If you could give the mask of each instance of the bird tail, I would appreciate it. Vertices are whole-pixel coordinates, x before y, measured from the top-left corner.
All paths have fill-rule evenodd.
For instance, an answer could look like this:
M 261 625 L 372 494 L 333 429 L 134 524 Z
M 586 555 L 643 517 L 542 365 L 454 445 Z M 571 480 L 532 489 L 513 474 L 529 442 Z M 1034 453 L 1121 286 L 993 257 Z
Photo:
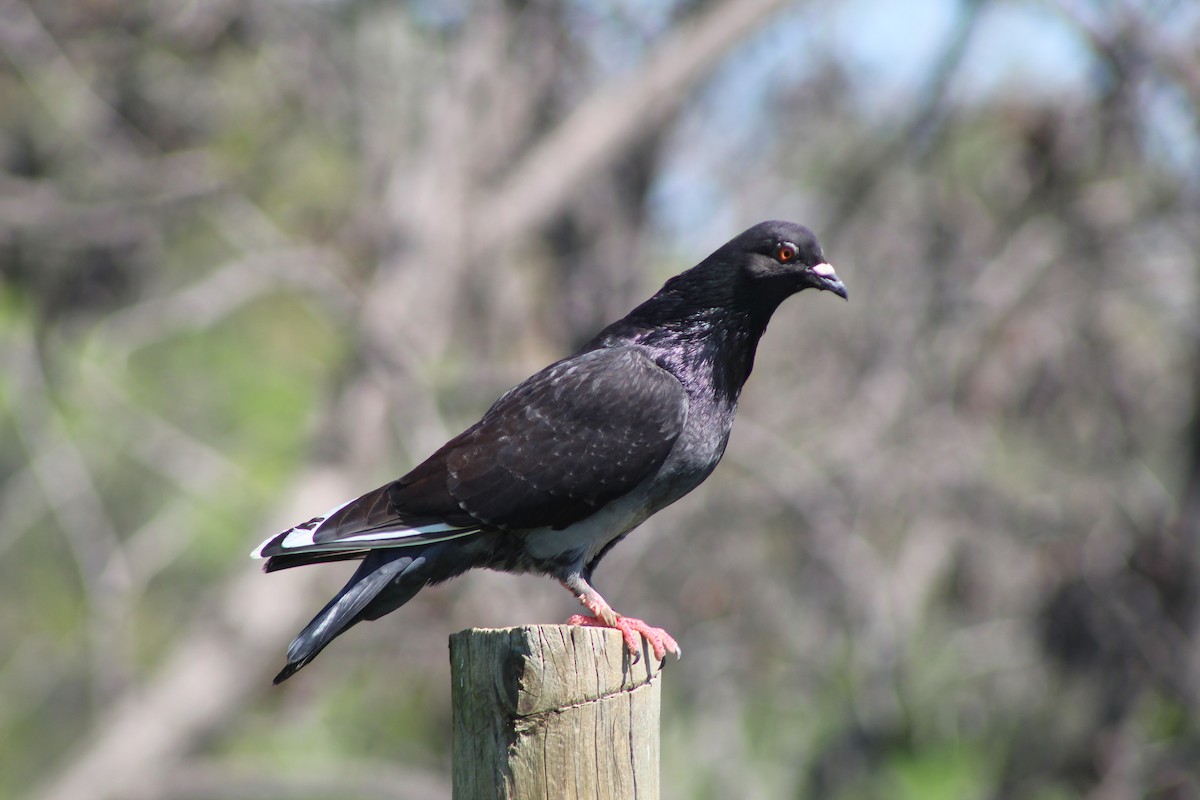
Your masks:
M 400 607 L 414 596 L 429 582 L 430 566 L 445 546 L 439 544 L 417 550 L 379 550 L 369 553 L 347 584 L 312 620 L 292 641 L 287 652 L 287 664 L 272 680 L 277 685 L 290 677 L 310 662 L 335 638 L 361 620 L 374 619 Z

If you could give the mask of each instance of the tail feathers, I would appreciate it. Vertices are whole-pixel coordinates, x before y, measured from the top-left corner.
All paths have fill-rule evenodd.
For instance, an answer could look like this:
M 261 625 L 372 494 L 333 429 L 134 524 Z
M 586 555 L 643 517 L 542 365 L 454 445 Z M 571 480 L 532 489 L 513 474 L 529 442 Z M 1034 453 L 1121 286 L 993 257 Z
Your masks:
M 364 618 L 375 618 L 378 614 L 368 616 L 363 613 L 369 604 L 391 585 L 391 589 L 384 598 L 390 610 L 397 608 L 412 598 L 425 585 L 424 574 L 431 553 L 421 552 L 401 555 L 398 550 L 373 552 L 363 563 L 340 593 L 326 605 L 291 643 L 287 652 L 288 663 L 272 681 L 278 684 L 290 677 L 310 662 L 336 637 Z
M 268 558 L 264 564 L 263 571 L 269 573 L 300 566 L 321 563 L 328 563 L 337 561 L 361 559 L 365 557 L 369 551 L 364 550 L 360 551 L 349 551 L 337 553 L 319 552 L 281 555 Z

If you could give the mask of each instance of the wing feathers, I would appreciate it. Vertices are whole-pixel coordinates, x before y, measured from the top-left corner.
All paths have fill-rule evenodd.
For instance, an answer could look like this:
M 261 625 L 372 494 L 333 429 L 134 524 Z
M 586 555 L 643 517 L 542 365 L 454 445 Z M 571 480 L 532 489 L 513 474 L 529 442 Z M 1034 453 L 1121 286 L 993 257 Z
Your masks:
M 653 476 L 666 459 L 684 425 L 688 406 L 686 392 L 678 380 L 635 346 L 586 351 L 547 367 L 498 399 L 479 422 L 451 440 L 407 475 L 268 540 L 253 553 L 257 557 L 283 557 L 278 568 L 311 561 L 299 555 L 326 553 L 357 558 L 376 548 L 400 548 L 458 539 L 486 531 L 550 528 L 561 530 L 589 516 Z
M 270 538 L 261 544 L 251 555 L 255 558 L 270 558 L 282 556 L 294 556 L 307 553 L 323 553 L 358 554 L 352 557 L 362 557 L 369 549 L 425 545 L 472 535 L 480 531 L 479 525 L 463 527 L 436 520 L 425 520 L 406 525 L 394 514 L 374 525 L 359 525 L 339 538 L 332 538 L 328 532 L 346 523 L 346 514 L 339 513 L 346 509 L 357 511 L 375 511 L 371 502 L 363 503 L 370 495 L 337 506 L 323 515 Z M 368 517 L 378 519 L 382 516 L 376 512 Z

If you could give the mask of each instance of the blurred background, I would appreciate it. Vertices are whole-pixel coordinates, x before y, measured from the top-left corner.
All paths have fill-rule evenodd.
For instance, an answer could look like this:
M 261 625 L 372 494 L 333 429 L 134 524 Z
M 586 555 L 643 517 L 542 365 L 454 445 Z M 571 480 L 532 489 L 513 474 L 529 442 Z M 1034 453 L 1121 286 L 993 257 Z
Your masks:
M 1200 798 L 1200 641 L 1197 629 L 1200 468 L 1200 4 L 1183 0 L 952 0 L 813 2 L 576 0 L 492 3 L 355 0 L 0 0 L 0 796 L 39 798 L 448 798 L 450 718 L 447 635 L 462 628 L 562 621 L 577 606 L 550 580 L 477 573 L 424 593 L 397 614 L 354 629 L 284 687 L 270 687 L 288 641 L 350 574 L 345 563 L 264 576 L 246 554 L 266 536 L 405 472 L 516 382 L 574 347 L 751 223 L 785 217 L 814 228 L 853 300 L 807 293 L 784 304 L 763 341 L 724 463 L 704 487 L 646 524 L 606 558 L 596 583 L 617 608 L 671 630 L 688 655 L 664 673 L 663 778 L 665 798 Z

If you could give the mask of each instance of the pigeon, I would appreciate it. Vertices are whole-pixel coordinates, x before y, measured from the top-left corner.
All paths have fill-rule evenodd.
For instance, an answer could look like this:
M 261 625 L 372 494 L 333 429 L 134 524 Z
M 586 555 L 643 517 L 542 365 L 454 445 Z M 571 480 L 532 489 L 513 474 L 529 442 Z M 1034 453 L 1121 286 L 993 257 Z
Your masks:
M 644 637 L 657 659 L 682 651 L 667 631 L 615 612 L 591 584 L 593 572 L 606 553 L 646 519 L 697 487 L 714 470 L 726 447 L 742 387 L 751 373 L 757 346 L 774 311 L 790 295 L 811 288 L 849 296 L 810 229 L 786 221 L 766 221 L 739 234 L 694 267 L 668 280 L 655 295 L 598 333 L 577 352 L 546 367 L 501 396 L 480 419 L 402 477 L 266 540 L 251 555 L 266 559 L 265 572 L 317 563 L 356 559 L 362 562 L 344 587 L 296 637 L 287 650 L 287 664 L 273 680 L 278 685 L 309 663 L 335 638 L 360 621 L 375 620 L 403 606 L 423 588 L 477 568 L 552 576 L 577 598 L 588 613 L 571 616 L 567 624 L 616 628 L 635 662 Z

